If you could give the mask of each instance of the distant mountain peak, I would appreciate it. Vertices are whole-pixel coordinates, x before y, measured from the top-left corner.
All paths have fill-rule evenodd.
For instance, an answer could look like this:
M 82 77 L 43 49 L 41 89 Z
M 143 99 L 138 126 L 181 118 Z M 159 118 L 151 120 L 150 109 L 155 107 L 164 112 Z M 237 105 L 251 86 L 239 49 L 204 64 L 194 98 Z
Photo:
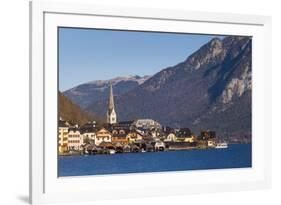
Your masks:
M 64 92 L 64 94 L 68 97 L 74 102 L 78 104 L 83 108 L 85 108 L 90 105 L 93 101 L 107 98 L 108 96 L 108 92 L 109 84 L 111 83 L 113 87 L 115 95 L 119 95 L 129 91 L 130 90 L 142 84 L 152 76 L 147 75 L 140 77 L 142 76 L 136 75 L 129 75 L 127 76 L 121 76 L 106 80 L 96 80 L 81 84 L 70 89 Z
M 110 82 L 111 83 L 113 84 L 111 85 L 114 85 L 122 81 L 134 81 L 138 83 L 139 85 L 141 84 L 151 77 L 152 76 L 146 75 L 145 75 L 142 77 L 138 75 L 130 75 L 126 76 L 119 76 L 111 79 L 105 80 L 97 80 L 91 81 L 85 84 L 93 84 L 100 85 L 104 85 L 108 86 Z
M 191 71 L 200 69 L 205 67 L 204 66 L 209 64 L 213 62 L 211 61 L 215 61 L 219 58 L 223 58 L 225 53 L 222 51 L 224 51 L 223 46 L 224 48 L 223 42 L 224 41 L 219 38 L 214 38 L 208 42 L 198 49 L 198 50 L 188 57 L 184 63 L 185 63 L 185 70 L 189 70 Z

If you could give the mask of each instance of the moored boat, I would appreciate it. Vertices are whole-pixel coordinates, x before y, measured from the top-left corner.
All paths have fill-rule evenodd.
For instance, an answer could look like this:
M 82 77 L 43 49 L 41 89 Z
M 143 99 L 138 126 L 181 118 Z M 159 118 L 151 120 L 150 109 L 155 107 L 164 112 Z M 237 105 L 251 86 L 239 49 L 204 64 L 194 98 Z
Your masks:
M 228 148 L 228 144 L 225 142 L 221 143 L 217 143 L 215 147 L 217 149 L 223 149 Z
M 109 154 L 115 154 L 117 152 L 113 149 L 110 149 L 109 152 Z

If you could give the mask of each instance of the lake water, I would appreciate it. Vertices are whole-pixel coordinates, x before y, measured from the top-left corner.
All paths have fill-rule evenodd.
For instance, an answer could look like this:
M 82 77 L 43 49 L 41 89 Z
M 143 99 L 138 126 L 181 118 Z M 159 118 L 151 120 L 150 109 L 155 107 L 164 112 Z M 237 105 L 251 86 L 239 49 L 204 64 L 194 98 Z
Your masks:
M 58 176 L 71 176 L 94 175 L 109 174 L 132 173 L 153 172 L 172 171 L 195 170 L 210 169 L 233 168 L 237 168 L 252 167 L 252 153 L 251 144 L 235 144 L 230 146 L 226 149 L 189 150 L 180 151 L 137 153 L 130 153 L 110 155 L 71 156 L 60 156 L 58 160 Z

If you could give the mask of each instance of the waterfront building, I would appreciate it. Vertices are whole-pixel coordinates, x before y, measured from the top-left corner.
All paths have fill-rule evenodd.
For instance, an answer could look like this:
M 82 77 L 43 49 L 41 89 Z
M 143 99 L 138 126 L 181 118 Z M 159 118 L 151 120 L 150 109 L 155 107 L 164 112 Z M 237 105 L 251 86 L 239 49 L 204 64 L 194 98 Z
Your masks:
M 169 133 L 166 138 L 166 139 L 163 140 L 166 142 L 175 142 L 176 140 L 176 135 L 173 133 Z
M 71 150 L 73 151 L 77 151 L 81 150 L 82 147 L 81 147 L 83 143 L 83 137 L 84 136 L 80 135 L 80 132 L 77 126 L 76 127 L 70 128 L 69 127 L 68 134 L 68 142 L 67 146 L 69 151 Z
M 164 151 L 165 147 L 165 143 L 159 140 L 160 141 L 156 141 L 154 147 L 156 152 L 157 151 Z
M 60 118 L 58 125 L 58 132 L 59 130 L 58 139 L 59 153 L 61 154 L 67 152 L 68 144 L 68 134 L 69 124 L 65 121 L 64 121 L 61 119 Z
M 93 144 L 86 144 L 84 147 L 84 153 L 87 154 L 93 154 L 98 152 L 99 150 L 100 149 Z
M 96 127 L 96 123 L 94 120 L 93 122 L 89 122 L 80 127 L 80 132 L 83 136 L 83 143 L 94 142 L 96 138 L 96 134 L 99 129 L 100 128 Z
M 123 145 L 128 143 L 127 135 L 129 132 L 129 130 L 121 129 L 115 129 L 111 131 L 112 135 L 112 143 L 115 144 L 121 144 Z
M 114 124 L 111 126 L 113 130 L 114 129 L 120 129 L 129 130 L 133 130 L 134 128 L 134 124 L 133 126 L 134 121 L 120 121 L 122 122 L 118 122 Z
M 155 139 L 155 138 L 159 138 L 160 136 L 160 130 L 155 128 L 152 128 L 152 129 L 148 131 L 148 133 L 151 137 Z
M 192 135 L 191 130 L 188 128 L 182 128 L 177 130 L 176 131 L 175 133 L 176 137 L 176 141 L 179 142 L 184 142 L 189 141 Z
M 133 143 L 138 142 L 143 140 L 144 136 L 143 134 L 135 130 L 134 131 L 130 131 L 127 135 L 126 137 L 128 142 L 129 143 Z
M 103 128 L 101 128 L 98 132 L 97 130 L 95 141 L 95 145 L 99 146 L 102 142 L 107 142 L 111 143 L 112 139 L 112 135 L 107 129 Z
M 184 141 L 184 142 L 193 143 L 197 141 L 197 137 L 195 135 L 191 135 L 191 136 L 185 138 Z
M 101 147 L 104 153 L 108 153 L 109 148 L 110 149 L 114 150 L 115 148 L 115 146 L 110 142 L 106 142 L 104 141 L 99 144 L 100 149 Z
M 83 143 L 89 141 L 95 141 L 96 137 L 96 135 L 97 129 L 92 129 L 94 130 L 89 130 L 85 132 L 81 132 L 82 137 L 83 139 Z
M 148 143 L 146 143 L 145 146 L 145 151 L 148 152 L 153 152 L 154 150 L 154 146 L 152 144 Z
M 131 152 L 136 152 L 134 153 L 139 152 L 141 151 L 140 147 L 134 144 L 132 144 L 131 147 Z
M 117 143 L 113 145 L 115 145 L 115 149 L 116 153 L 122 153 L 125 151 L 123 150 L 124 144 L 117 142 Z M 125 145 L 126 145 L 126 144 L 125 143 Z
M 216 138 L 216 132 L 215 131 L 211 131 L 207 130 L 208 131 L 201 131 L 199 138 L 203 140 L 213 139 Z
M 124 146 L 123 149 L 124 154 L 125 153 L 129 153 L 131 150 L 131 146 L 128 144 Z
M 189 128 L 182 128 L 184 129 L 180 129 L 180 131 L 176 133 L 176 142 L 180 142 L 195 143 L 197 141 L 197 137 L 193 134 L 191 132 Z
M 110 82 L 109 91 L 109 101 L 107 115 L 107 123 L 109 124 L 113 124 L 117 123 L 117 115 L 115 109 L 114 101 L 113 92 L 112 84 Z
M 161 129 L 162 127 L 160 123 L 152 119 L 138 119 L 134 121 L 134 124 L 137 129 L 141 129 L 139 128 L 146 129 L 150 129 L 148 130 L 155 129 Z
M 207 142 L 207 146 L 210 147 L 215 147 L 216 145 L 215 141 L 213 140 L 208 140 Z

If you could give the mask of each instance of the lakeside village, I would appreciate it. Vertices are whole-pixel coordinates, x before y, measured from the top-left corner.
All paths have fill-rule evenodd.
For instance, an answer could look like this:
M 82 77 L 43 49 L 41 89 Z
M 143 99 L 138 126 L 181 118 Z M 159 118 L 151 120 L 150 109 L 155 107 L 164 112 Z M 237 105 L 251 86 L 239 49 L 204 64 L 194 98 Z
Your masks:
M 107 113 L 107 124 L 102 127 L 97 126 L 95 121 L 87 123 L 79 127 L 78 125 L 73 125 L 61 118 L 59 120 L 58 147 L 59 155 L 80 155 L 125 153 L 169 151 L 195 149 L 220 148 L 226 148 L 228 147 L 227 143 L 216 143 L 216 131 L 201 131 L 199 136 L 194 135 L 189 128 L 181 128 L 175 129 L 164 126 L 152 119 L 139 119 L 132 121 L 117 122 L 117 115 L 115 109 L 112 85 L 110 85 L 109 94 L 109 105 Z

